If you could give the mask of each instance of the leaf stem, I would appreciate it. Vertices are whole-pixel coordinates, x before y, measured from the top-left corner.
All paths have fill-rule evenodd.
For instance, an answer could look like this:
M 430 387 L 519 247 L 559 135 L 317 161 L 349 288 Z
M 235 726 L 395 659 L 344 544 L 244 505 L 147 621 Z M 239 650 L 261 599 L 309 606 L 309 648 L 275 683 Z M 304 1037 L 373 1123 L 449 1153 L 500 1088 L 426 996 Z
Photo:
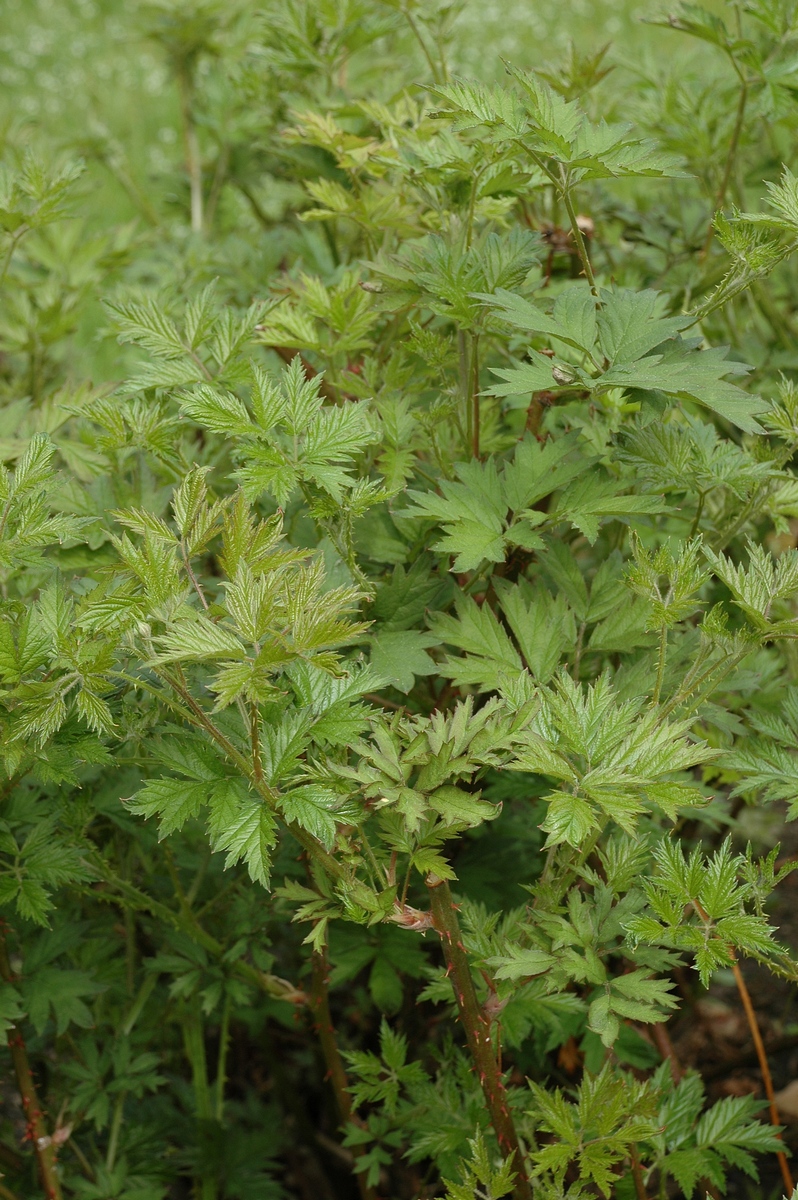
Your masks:
M 490 1020 L 479 1005 L 453 899 L 447 882 L 433 873 L 426 877 L 426 885 L 430 896 L 434 927 L 440 936 L 448 973 L 454 991 L 460 1019 L 478 1075 L 492 1123 L 503 1157 L 510 1162 L 516 1174 L 513 1194 L 516 1200 L 532 1200 L 532 1190 L 527 1177 L 522 1153 L 501 1071 L 493 1048 Z

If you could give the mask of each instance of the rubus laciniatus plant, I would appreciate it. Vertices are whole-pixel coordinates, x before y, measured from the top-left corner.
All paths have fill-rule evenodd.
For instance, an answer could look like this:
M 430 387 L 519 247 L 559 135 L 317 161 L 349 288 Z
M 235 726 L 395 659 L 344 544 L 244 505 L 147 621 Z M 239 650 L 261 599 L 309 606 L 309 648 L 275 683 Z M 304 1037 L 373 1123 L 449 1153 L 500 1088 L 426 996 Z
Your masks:
M 500 84 L 461 78 L 452 6 L 391 2 L 229 4 L 166 0 L 134 10 L 135 29 L 175 86 L 174 157 L 161 150 L 152 177 L 97 120 L 59 146 L 10 130 L 1 184 L 0 742 L 5 770 L 0 819 L 0 1016 L 4 1029 L 0 1196 L 135 1200 L 324 1197 L 396 1200 L 737 1195 L 742 1176 L 792 1193 L 791 1171 L 750 964 L 793 989 L 798 970 L 771 914 L 795 860 L 755 839 L 767 804 L 784 824 L 798 813 L 798 510 L 795 328 L 798 183 L 789 162 L 798 120 L 793 77 L 798 13 L 780 0 L 728 5 L 727 17 L 685 5 L 657 36 L 699 38 L 698 69 L 671 83 L 614 70 L 607 50 L 536 70 L 505 63 Z M 757 1078 L 722 1095 L 674 1050 L 668 1030 L 712 983 L 735 991 Z M 104 179 L 121 210 L 115 225 L 93 208 L 90 182 Z

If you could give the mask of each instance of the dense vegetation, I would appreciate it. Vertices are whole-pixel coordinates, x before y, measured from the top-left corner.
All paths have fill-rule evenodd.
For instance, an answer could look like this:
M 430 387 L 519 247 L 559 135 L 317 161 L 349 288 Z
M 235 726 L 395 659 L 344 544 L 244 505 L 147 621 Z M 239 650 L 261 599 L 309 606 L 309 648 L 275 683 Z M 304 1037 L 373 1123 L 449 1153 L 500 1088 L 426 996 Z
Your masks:
M 674 10 L 634 41 L 628 14 L 617 15 L 627 57 L 592 40 L 588 4 L 578 46 L 563 52 L 556 32 L 509 3 L 479 17 L 479 6 L 400 0 L 177 0 L 5 4 L 0 232 L 0 796 L 0 1197 L 89 1200 L 484 1200 L 574 1197 L 777 1196 L 791 1192 L 790 1139 L 772 1095 L 794 1076 L 797 929 L 788 918 L 798 804 L 798 177 L 798 3 L 758 0 Z M 739 1032 L 712 1061 L 695 1031 L 722 1020 Z

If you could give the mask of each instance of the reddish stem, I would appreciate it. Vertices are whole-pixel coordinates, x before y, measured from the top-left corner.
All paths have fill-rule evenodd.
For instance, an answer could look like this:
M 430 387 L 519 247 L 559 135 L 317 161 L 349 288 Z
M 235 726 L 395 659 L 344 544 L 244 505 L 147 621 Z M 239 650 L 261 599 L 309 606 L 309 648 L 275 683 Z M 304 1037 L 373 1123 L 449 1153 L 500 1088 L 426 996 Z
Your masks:
M 648 1200 L 641 1163 L 635 1147 L 633 1146 L 630 1152 L 630 1159 L 633 1177 L 636 1193 L 638 1200 Z
M 514 1192 L 515 1200 L 532 1200 L 532 1191 L 525 1172 L 524 1161 L 509 1104 L 502 1074 L 492 1043 L 490 1019 L 478 1003 L 469 962 L 463 943 L 456 911 L 448 884 L 436 875 L 431 874 L 425 879 L 430 896 L 434 927 L 441 936 L 442 947 L 468 1046 L 477 1071 L 492 1123 L 502 1154 L 511 1164 L 516 1173 Z
M 48 1133 L 45 1121 L 45 1115 L 41 1107 L 36 1090 L 24 1040 L 19 1026 L 14 1024 L 8 1030 L 7 1039 L 27 1125 L 26 1136 L 32 1143 L 39 1169 L 42 1184 L 47 1200 L 63 1200 L 61 1187 L 56 1164 L 56 1150 Z M 13 984 L 14 978 L 8 955 L 4 924 L 0 921 L 0 976 L 6 983 Z
M 771 1123 L 776 1127 L 781 1124 L 775 1100 L 775 1095 L 768 1061 L 755 1010 L 748 989 L 737 961 L 732 950 L 732 968 L 740 997 L 744 1008 L 759 1063 L 769 1107 Z M 777 1157 L 788 1196 L 792 1196 L 794 1185 L 790 1169 L 784 1151 L 777 1151 Z
M 779 1117 L 768 1060 L 754 1007 L 733 948 L 727 946 L 737 987 L 744 1009 L 754 1045 L 768 1102 L 771 1123 L 775 1126 L 781 1125 Z M 784 1151 L 778 1151 L 777 1156 L 782 1176 L 788 1195 L 792 1196 L 794 1186 L 790 1170 Z M 699 901 L 694 899 L 692 903 L 702 920 L 708 922 L 709 916 Z
M 312 982 L 308 1000 L 314 1019 L 314 1027 L 319 1039 L 329 1079 L 333 1088 L 342 1125 L 354 1120 L 348 1080 L 343 1060 L 338 1045 L 330 1009 L 328 983 L 329 967 L 326 951 L 314 951 L 312 955 Z M 367 1182 L 365 1172 L 355 1172 L 361 1200 L 378 1200 L 377 1194 Z M 356 1160 L 366 1152 L 364 1146 L 352 1146 L 352 1154 Z
M 651 1028 L 651 1036 L 663 1059 L 668 1062 L 672 1080 L 674 1085 L 678 1085 L 682 1077 L 683 1073 L 681 1066 L 675 1054 L 666 1026 L 660 1023 L 655 1023 Z

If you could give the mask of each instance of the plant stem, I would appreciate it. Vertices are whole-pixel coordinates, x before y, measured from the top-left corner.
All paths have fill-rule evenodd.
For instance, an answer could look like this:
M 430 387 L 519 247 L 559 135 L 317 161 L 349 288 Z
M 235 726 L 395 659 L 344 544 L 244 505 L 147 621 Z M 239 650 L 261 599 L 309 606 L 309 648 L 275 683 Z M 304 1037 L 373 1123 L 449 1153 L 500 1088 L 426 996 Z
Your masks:
M 665 1024 L 655 1023 L 651 1028 L 652 1038 L 663 1059 L 668 1062 L 672 1081 L 677 1086 L 683 1075 L 681 1066 L 674 1052 L 670 1038 Z
M 224 1113 L 224 1097 L 226 1081 L 226 1064 L 229 1045 L 229 1034 L 231 1007 L 231 1000 L 228 992 L 225 997 L 223 1005 L 215 1085 L 215 1119 L 222 1124 Z
M 573 678 L 578 684 L 581 665 L 581 660 L 583 649 L 584 636 L 586 628 L 586 622 L 582 621 L 579 626 L 575 648 L 573 668 Z
M 314 1019 L 314 1027 L 319 1039 L 327 1071 L 335 1096 L 341 1124 L 346 1125 L 354 1119 L 347 1075 L 338 1045 L 330 1009 L 328 983 L 329 967 L 326 950 L 312 952 L 312 980 L 309 1000 Z M 376 1193 L 367 1181 L 365 1173 L 357 1171 L 356 1176 L 361 1200 L 377 1200 Z M 350 1149 L 355 1159 L 362 1157 L 366 1147 L 354 1146 Z
M 702 491 L 699 493 L 699 497 L 695 515 L 691 527 L 688 537 L 692 539 L 699 531 L 700 520 L 702 515 L 705 501 L 706 493 Z
M 582 266 L 584 274 L 589 284 L 593 296 L 598 300 L 598 291 L 594 274 L 583 235 L 579 226 L 570 191 L 564 184 L 562 190 L 562 196 L 571 227 L 572 234 Z
M 756 1014 L 748 989 L 733 951 L 732 952 L 732 968 L 738 990 L 745 1012 L 761 1071 L 765 1092 L 767 1097 L 771 1122 L 775 1127 L 781 1124 L 777 1107 L 769 1065 Z M 788 1196 L 792 1196 L 794 1184 L 784 1151 L 777 1151 L 777 1157 Z
M 737 988 L 743 1005 L 759 1064 L 769 1108 L 771 1123 L 775 1126 L 779 1126 L 780 1122 L 769 1065 L 756 1013 L 733 947 L 727 947 Z M 788 1195 L 792 1196 L 794 1186 L 789 1166 L 783 1151 L 777 1151 L 777 1157 Z M 697 899 L 693 897 L 692 904 L 702 921 L 707 924 L 710 919 L 704 907 Z
M 467 333 L 460 328 L 457 333 L 458 357 L 458 372 L 464 412 L 464 437 L 466 454 L 471 453 L 473 434 L 472 426 L 473 414 L 470 395 L 471 379 Z
M 664 675 L 667 651 L 667 626 L 663 624 L 660 631 L 660 638 L 658 651 L 657 668 L 654 690 L 652 695 L 651 706 L 654 709 L 659 703 Z
M 115 1163 L 123 1117 L 126 1092 L 122 1091 L 117 1098 L 114 1109 L 106 1157 L 106 1167 L 108 1171 L 112 1171 Z
M 411 13 L 404 7 L 401 10 L 415 39 L 420 47 L 430 69 L 434 83 L 441 82 L 438 75 L 438 68 Z
M 722 208 L 727 192 L 743 126 L 748 92 L 747 81 L 741 76 L 741 87 L 732 135 L 722 178 L 714 204 L 714 210 L 718 211 Z M 714 233 L 714 225 L 711 217 L 699 261 L 703 261 L 708 254 Z
M 8 1030 L 7 1039 L 27 1126 L 27 1137 L 32 1143 L 46 1200 L 62 1200 L 62 1191 L 57 1169 L 56 1150 L 47 1131 L 44 1116 L 36 1090 L 24 1040 L 19 1025 L 11 1024 Z M 14 980 L 7 949 L 5 924 L 0 921 L 0 977 L 5 983 L 13 984 Z
M 199 143 L 193 113 L 193 81 L 189 65 L 184 63 L 177 70 L 177 79 L 187 170 L 189 178 L 190 194 L 191 229 L 195 233 L 201 233 L 203 228 L 202 170 Z
M 635 1187 L 636 1193 L 638 1200 L 648 1200 L 642 1169 L 636 1147 L 633 1146 L 630 1151 L 630 1159 Z
M 207 1062 L 202 1021 L 198 1002 L 196 997 L 186 1012 L 183 1022 L 183 1033 L 186 1055 L 191 1066 L 197 1118 L 199 1122 L 208 1122 L 213 1120 L 213 1111 L 207 1071 Z M 196 1200 L 216 1200 L 217 1195 L 216 1178 L 209 1171 L 203 1170 L 201 1175 L 195 1180 L 194 1193 Z
M 216 958 L 221 959 L 225 952 L 225 946 L 204 929 L 190 910 L 177 912 L 151 897 L 133 885 L 115 876 L 103 859 L 98 855 L 89 860 L 99 876 L 107 885 L 116 889 L 133 908 L 145 911 L 184 933 Z M 304 1003 L 307 999 L 303 992 L 286 980 L 259 970 L 241 958 L 230 964 L 230 970 L 273 998 L 296 1004 Z M 95 898 L 104 898 L 103 893 L 91 890 L 87 893 Z
M 503 1157 L 510 1162 L 516 1174 L 513 1194 L 516 1200 L 532 1200 L 532 1192 L 525 1170 L 524 1162 L 503 1079 L 493 1047 L 491 1035 L 491 1023 L 478 1002 L 454 904 L 448 883 L 431 873 L 425 880 L 430 897 L 434 927 L 440 935 L 448 972 L 454 991 L 460 1019 L 478 1075 L 492 1123 Z
M 316 839 L 296 822 L 285 820 L 276 805 L 277 795 L 263 780 L 256 779 L 249 761 L 214 724 L 200 705 L 189 692 L 184 680 L 176 680 L 167 672 L 156 669 L 154 673 L 173 689 L 191 712 L 192 717 L 180 710 L 190 723 L 199 726 L 215 741 L 266 802 L 318 866 L 333 878 L 348 881 L 350 873 Z M 143 681 L 136 681 L 141 686 L 145 686 Z
M 205 213 L 205 223 L 208 228 L 212 227 L 218 203 L 226 178 L 230 160 L 230 147 L 225 143 L 220 149 L 217 159 L 216 167 L 211 185 Z
M 263 775 L 260 749 L 259 710 L 257 704 L 253 701 L 250 706 L 250 736 L 252 753 L 253 771 L 256 780 L 260 785 L 263 781 Z
M 471 450 L 473 458 L 480 459 L 480 411 L 479 388 L 479 334 L 473 334 L 471 342 L 470 374 L 471 378 L 471 427 L 472 441 Z
M 22 225 L 10 238 L 8 250 L 4 259 L 2 268 L 0 270 L 0 286 L 4 283 L 15 249 L 23 234 L 28 232 L 28 226 Z

